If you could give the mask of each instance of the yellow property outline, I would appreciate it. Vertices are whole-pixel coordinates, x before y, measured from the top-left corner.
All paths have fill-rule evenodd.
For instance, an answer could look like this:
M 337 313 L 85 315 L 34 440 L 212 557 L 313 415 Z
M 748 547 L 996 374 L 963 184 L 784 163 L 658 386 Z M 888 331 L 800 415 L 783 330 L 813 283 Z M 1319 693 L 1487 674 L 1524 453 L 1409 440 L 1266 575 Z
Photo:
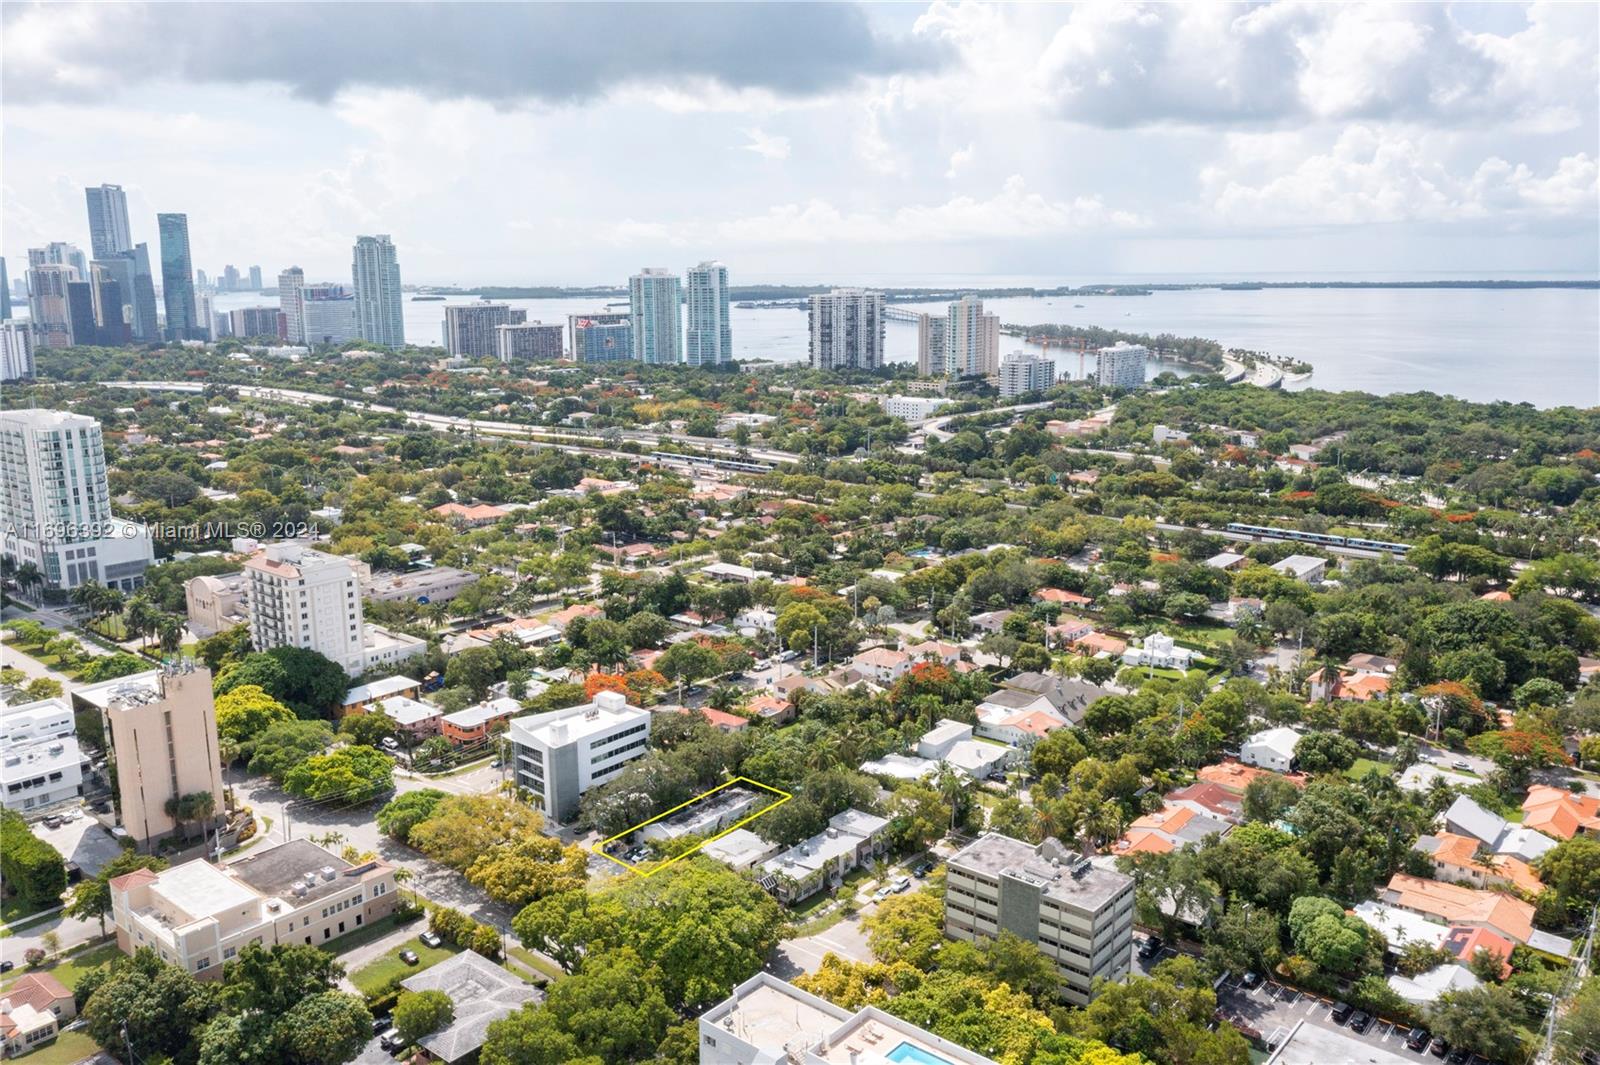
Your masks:
M 697 853 L 710 843 L 727 835 L 773 810 L 793 798 L 793 794 L 743 776 L 739 776 L 706 791 L 666 811 L 591 846 L 591 851 L 642 877 L 648 877 Z M 721 790 L 743 782 L 780 797 L 776 802 L 771 803 L 703 841 L 684 853 L 646 868 L 625 861 L 605 852 L 605 846 L 704 799 Z

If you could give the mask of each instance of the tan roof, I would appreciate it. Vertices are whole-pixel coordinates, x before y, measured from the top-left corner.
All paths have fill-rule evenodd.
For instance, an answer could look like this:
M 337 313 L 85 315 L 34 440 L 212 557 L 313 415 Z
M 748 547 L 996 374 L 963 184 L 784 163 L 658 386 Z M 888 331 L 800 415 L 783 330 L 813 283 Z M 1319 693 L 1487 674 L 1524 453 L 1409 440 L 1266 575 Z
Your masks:
M 1450 924 L 1473 924 L 1487 926 L 1521 943 L 1525 943 L 1533 931 L 1534 906 L 1498 892 L 1482 890 L 1396 873 L 1387 885 L 1386 900 L 1423 914 L 1436 917 Z
M 25 973 L 4 990 L 4 998 L 10 1001 L 13 1007 L 25 1004 L 41 1012 L 49 1011 L 54 1002 L 64 999 L 71 1000 L 74 993 L 49 972 L 40 971 Z
M 1524 812 L 1523 825 L 1562 839 L 1571 839 L 1581 831 L 1600 833 L 1600 799 L 1576 795 L 1566 790 L 1545 785 L 1532 785 L 1522 806 Z

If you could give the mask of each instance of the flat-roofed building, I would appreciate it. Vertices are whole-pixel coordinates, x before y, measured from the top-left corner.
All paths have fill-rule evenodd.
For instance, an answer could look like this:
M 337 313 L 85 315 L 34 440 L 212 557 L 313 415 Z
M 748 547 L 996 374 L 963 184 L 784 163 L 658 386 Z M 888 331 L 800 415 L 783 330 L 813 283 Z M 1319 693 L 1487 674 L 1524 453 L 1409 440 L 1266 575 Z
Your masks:
M 725 788 L 692 803 L 684 810 L 646 825 L 639 833 L 647 841 L 666 841 L 689 836 L 709 836 L 728 828 L 773 800 L 771 793 L 758 793 L 742 787 L 734 786 Z
M 1134 882 L 1131 877 L 1095 865 L 1051 838 L 1035 846 L 991 832 L 974 841 L 948 860 L 945 932 L 953 938 L 971 941 L 993 938 L 1005 929 L 1035 944 L 1054 961 L 1063 981 L 1062 996 L 1078 1006 L 1090 1002 L 1094 979 L 1121 980 L 1131 966 Z
M 420 682 L 407 676 L 392 676 L 350 688 L 346 693 L 341 705 L 340 716 L 368 711 L 371 705 L 381 700 L 394 696 L 415 697 L 420 692 Z
M 181 828 L 166 810 L 167 800 L 203 792 L 211 794 L 216 815 L 225 810 L 210 672 L 187 658 L 179 664 L 81 688 L 72 693 L 75 704 L 100 709 L 117 784 L 121 827 L 139 849 L 147 849 Z M 182 828 L 205 831 L 209 825 L 191 823 Z
M 521 711 L 521 702 L 508 696 L 487 700 L 442 717 L 439 723 L 439 732 L 454 744 L 460 746 L 481 742 L 492 733 L 501 729 L 513 716 Z
M 651 713 L 628 703 L 620 692 L 599 692 L 593 702 L 547 713 L 512 719 L 508 735 L 513 746 L 516 783 L 533 794 L 535 804 L 557 820 L 569 820 L 577 810 L 580 796 L 594 786 L 608 781 L 628 763 L 644 755 L 648 749 Z
M 786 903 L 802 900 L 827 887 L 841 885 L 846 874 L 887 850 L 886 830 L 889 820 L 851 808 L 831 817 L 827 829 L 768 860 L 762 866 L 761 884 Z
M 872 1006 L 850 1011 L 767 973 L 759 973 L 736 987 L 731 995 L 702 1014 L 698 1022 L 701 1065 L 877 1065 L 888 1062 L 900 1065 L 996 1065 L 992 1060 Z
M 73 800 L 82 794 L 83 759 L 76 736 L 74 711 L 67 702 L 59 697 L 9 706 L 0 705 L 0 802 L 5 808 L 27 814 Z
M 291 840 L 222 866 L 198 859 L 158 872 L 139 870 L 110 880 L 112 915 L 118 947 L 129 955 L 146 946 L 167 961 L 203 979 L 215 979 L 245 945 L 322 945 L 392 913 L 397 899 L 393 867 L 380 859 L 354 865 L 304 840 Z
M 372 705 L 371 712 L 380 713 L 390 718 L 398 729 L 407 734 L 414 743 L 440 734 L 443 713 L 439 708 L 407 696 L 391 696 L 382 699 Z
M 247 578 L 243 572 L 229 574 L 205 575 L 192 578 L 185 584 L 186 608 L 190 629 L 195 635 L 204 638 L 247 622 L 245 601 Z
M 365 583 L 361 593 L 366 600 L 387 601 L 405 600 L 421 603 L 445 602 L 451 600 L 463 590 L 478 580 L 478 575 L 473 572 L 447 566 L 438 566 L 402 573 L 383 573 L 375 575 Z

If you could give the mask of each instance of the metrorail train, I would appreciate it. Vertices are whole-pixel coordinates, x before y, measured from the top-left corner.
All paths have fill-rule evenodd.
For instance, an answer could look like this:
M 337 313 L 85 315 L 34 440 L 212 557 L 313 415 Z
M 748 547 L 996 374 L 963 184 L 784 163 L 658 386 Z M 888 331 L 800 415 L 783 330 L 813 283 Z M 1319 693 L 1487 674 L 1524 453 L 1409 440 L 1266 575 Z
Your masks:
M 649 456 L 654 460 L 664 463 L 696 465 L 708 465 L 716 468 L 749 473 L 769 473 L 775 468 L 769 464 L 730 459 L 707 457 L 659 451 L 652 451 Z
M 1267 527 L 1238 523 L 1229 523 L 1226 527 L 1227 532 L 1248 535 L 1255 539 L 1270 539 L 1296 541 L 1326 546 L 1338 546 L 1385 552 L 1400 556 L 1406 555 L 1412 545 L 1363 538 L 1311 532 L 1274 527 Z

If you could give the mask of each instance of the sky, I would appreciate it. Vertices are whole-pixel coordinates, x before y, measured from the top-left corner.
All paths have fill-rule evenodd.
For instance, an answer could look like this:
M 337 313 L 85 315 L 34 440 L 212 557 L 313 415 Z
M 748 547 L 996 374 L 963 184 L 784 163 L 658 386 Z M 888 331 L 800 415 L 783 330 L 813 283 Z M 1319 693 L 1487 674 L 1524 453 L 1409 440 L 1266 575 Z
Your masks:
M 157 245 L 156 212 L 187 212 L 197 268 L 302 265 L 309 278 L 347 279 L 356 234 L 390 233 L 407 284 L 617 284 L 639 268 L 721 259 L 738 282 L 943 283 L 950 278 L 1509 276 L 1600 275 L 1600 4 L 1528 4 L 927 4 L 23 4 L 4 4 L 0 245 L 16 277 L 29 247 L 61 239 L 89 248 L 83 187 L 111 182 L 127 189 L 134 240 Z

